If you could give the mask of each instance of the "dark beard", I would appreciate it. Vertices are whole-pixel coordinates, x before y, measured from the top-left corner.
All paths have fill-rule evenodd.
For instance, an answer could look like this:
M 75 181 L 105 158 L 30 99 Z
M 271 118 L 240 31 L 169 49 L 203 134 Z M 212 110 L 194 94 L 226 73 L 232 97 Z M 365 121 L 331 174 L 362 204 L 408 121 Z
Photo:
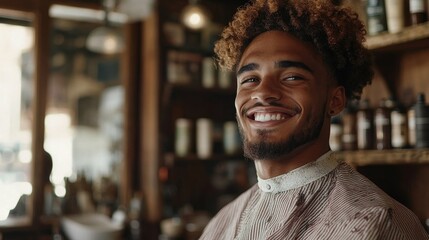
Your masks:
M 313 121 L 309 121 L 306 126 L 307 128 L 297 130 L 300 132 L 294 132 L 289 138 L 279 142 L 268 142 L 267 135 L 269 134 L 269 130 L 259 130 L 257 134 L 261 137 L 258 142 L 249 142 L 244 135 L 242 127 L 240 123 L 238 123 L 240 133 L 243 143 L 244 157 L 255 160 L 274 159 L 279 159 L 283 156 L 287 155 L 297 148 L 319 137 L 322 127 L 324 123 L 324 109 L 319 116 Z

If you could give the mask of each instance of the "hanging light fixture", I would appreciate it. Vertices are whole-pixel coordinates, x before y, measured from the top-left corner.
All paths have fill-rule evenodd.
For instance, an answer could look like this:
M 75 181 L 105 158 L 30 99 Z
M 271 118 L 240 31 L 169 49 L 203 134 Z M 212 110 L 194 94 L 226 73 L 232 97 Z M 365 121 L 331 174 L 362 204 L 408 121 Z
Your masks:
M 189 0 L 189 5 L 186 6 L 182 13 L 182 21 L 184 25 L 192 29 L 196 30 L 200 29 L 204 27 L 208 24 L 209 20 L 208 14 L 204 7 L 197 3 L 199 1 L 197 0 Z
M 112 28 L 107 26 L 102 26 L 93 30 L 89 35 L 86 42 L 86 45 L 88 49 L 94 52 L 105 54 L 116 54 L 122 51 L 124 46 L 123 39 L 118 30 Z
M 104 15 L 104 26 L 99 27 L 90 32 L 87 38 L 86 43 L 86 47 L 90 50 L 94 52 L 105 54 L 115 54 L 119 53 L 123 50 L 124 46 L 124 41 L 122 36 L 118 29 L 114 28 L 110 25 L 109 18 L 109 12 L 113 9 L 115 0 L 103 0 Z

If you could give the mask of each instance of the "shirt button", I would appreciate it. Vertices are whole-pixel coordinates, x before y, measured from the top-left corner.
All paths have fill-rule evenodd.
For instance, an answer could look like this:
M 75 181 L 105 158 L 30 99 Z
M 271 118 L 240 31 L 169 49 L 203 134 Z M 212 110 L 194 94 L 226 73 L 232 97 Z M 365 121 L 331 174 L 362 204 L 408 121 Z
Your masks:
M 271 190 L 271 185 L 267 184 L 266 183 L 266 188 L 269 190 Z

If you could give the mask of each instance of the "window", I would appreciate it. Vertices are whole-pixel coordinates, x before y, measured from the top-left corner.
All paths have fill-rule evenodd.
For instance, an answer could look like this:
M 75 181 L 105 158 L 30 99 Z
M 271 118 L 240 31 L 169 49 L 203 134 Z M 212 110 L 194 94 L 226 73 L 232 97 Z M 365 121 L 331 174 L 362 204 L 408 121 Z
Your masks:
M 0 191 L 3 195 L 0 199 L 0 222 L 14 216 L 27 216 L 27 196 L 32 193 L 31 174 L 31 168 L 32 154 L 31 150 L 32 140 L 32 105 L 34 81 L 33 80 L 33 31 L 32 27 L 0 23 L 0 117 Z

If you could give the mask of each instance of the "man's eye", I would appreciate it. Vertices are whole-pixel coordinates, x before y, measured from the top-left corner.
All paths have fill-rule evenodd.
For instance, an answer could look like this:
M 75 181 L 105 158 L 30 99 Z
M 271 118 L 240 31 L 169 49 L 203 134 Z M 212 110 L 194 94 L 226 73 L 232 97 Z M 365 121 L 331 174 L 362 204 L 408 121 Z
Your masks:
M 241 84 L 249 83 L 253 83 L 258 81 L 258 79 L 254 77 L 250 77 L 252 78 L 246 78 L 240 82 L 242 83 Z
M 299 76 L 286 76 L 288 77 L 284 77 L 283 80 L 286 81 L 291 81 L 302 80 L 303 78 Z

